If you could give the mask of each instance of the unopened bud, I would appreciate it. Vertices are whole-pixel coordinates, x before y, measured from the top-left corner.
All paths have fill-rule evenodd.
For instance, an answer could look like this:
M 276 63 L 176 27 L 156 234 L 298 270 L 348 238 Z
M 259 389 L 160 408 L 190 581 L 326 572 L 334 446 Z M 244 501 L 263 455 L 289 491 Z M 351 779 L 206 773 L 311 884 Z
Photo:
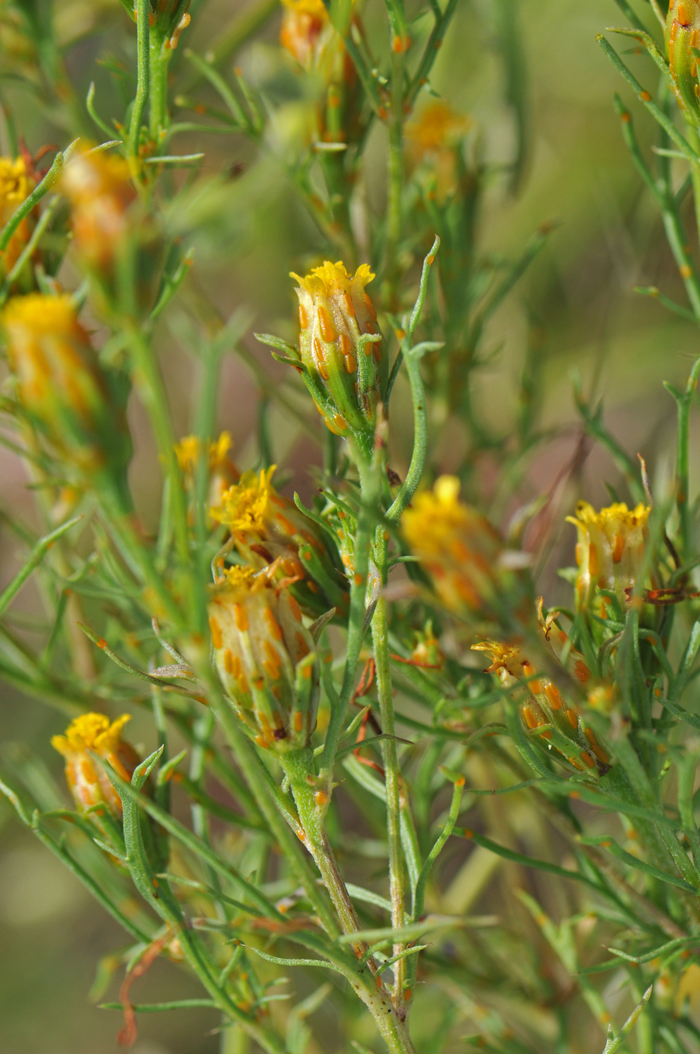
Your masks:
M 135 189 L 128 164 L 124 158 L 98 150 L 74 153 L 65 168 L 60 183 L 60 188 L 70 202 L 73 241 L 78 258 L 95 279 L 102 297 L 100 307 L 108 309 L 118 303 L 125 312 L 150 309 L 155 292 L 154 282 L 161 245 L 153 220 L 145 215 Z
M 90 713 L 76 718 L 63 735 L 54 736 L 51 741 L 52 745 L 66 760 L 65 771 L 68 786 L 77 807 L 82 812 L 93 806 L 103 803 L 116 818 L 122 819 L 122 803 L 105 770 L 90 754 L 96 754 L 108 763 L 122 779 L 130 782 L 134 771 L 140 760 L 132 746 L 121 738 L 122 729 L 131 717 L 126 713 L 112 723 L 105 714 Z
M 123 406 L 124 392 L 118 397 L 115 379 L 103 370 L 87 333 L 78 320 L 73 299 L 68 294 L 56 297 L 40 294 L 32 294 L 25 297 L 15 297 L 8 302 L 2 316 L 10 364 L 17 381 L 17 394 L 22 407 L 52 449 L 82 481 L 106 469 L 118 476 L 125 471 L 132 450 Z
M 388 375 L 387 355 L 382 341 L 371 339 L 379 336 L 376 311 L 364 287 L 375 278 L 367 264 L 362 264 L 352 276 L 341 262 L 333 264 L 327 261 L 304 278 L 292 273 L 298 282 L 301 360 L 324 400 L 316 405 L 330 430 L 346 438 L 356 437 L 366 448 L 373 443 L 378 402 L 384 397 Z
M 671 0 L 666 21 L 666 39 L 670 71 L 676 96 L 682 109 L 697 119 L 700 115 L 700 86 L 698 82 L 698 67 L 695 49 L 700 48 L 700 0 Z
M 282 752 L 306 747 L 311 734 L 319 689 L 319 674 L 311 637 L 304 626 L 301 613 L 289 590 L 275 585 L 266 572 L 256 574 L 252 568 L 233 567 L 226 572 L 224 579 L 213 587 L 209 604 L 209 619 L 216 665 L 222 682 L 240 717 L 259 746 Z

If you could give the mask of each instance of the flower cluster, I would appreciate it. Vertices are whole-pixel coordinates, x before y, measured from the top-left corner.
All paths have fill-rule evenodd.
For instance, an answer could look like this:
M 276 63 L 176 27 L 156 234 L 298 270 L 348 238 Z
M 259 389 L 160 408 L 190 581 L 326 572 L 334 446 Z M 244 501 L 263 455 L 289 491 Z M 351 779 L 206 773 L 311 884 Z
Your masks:
M 286 581 L 305 613 L 314 618 L 334 606 L 340 611 L 347 609 L 347 592 L 325 538 L 314 523 L 276 490 L 272 483 L 275 466 L 257 473 L 250 471 L 243 474 L 239 481 L 223 493 L 219 504 L 211 508 L 211 517 L 227 528 L 239 554 L 246 564 L 258 570 L 275 566 L 277 581 Z

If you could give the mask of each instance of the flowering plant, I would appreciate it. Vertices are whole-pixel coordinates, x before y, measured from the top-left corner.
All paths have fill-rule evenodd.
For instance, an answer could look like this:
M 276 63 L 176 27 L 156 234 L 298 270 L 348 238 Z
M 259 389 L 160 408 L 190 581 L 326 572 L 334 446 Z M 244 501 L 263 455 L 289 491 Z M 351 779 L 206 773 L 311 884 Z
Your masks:
M 700 367 L 696 359 L 684 390 L 668 387 L 678 407 L 674 469 L 637 466 L 577 386 L 581 439 L 607 451 L 627 490 L 602 508 L 554 488 L 543 502 L 525 500 L 524 463 L 547 438 L 532 404 L 534 361 L 522 376 L 520 425 L 512 432 L 489 417 L 477 396 L 491 320 L 549 236 L 545 223 L 515 261 L 482 254 L 477 215 L 504 166 L 484 157 L 474 119 L 431 97 L 431 79 L 442 41 L 475 12 L 446 0 L 408 14 L 401 0 L 373 9 L 355 2 L 284 0 L 274 78 L 261 59 L 231 67 L 279 5 L 259 0 L 206 52 L 195 34 L 207 5 L 175 0 L 123 4 L 134 68 L 103 58 L 128 100 L 118 116 L 101 117 L 94 82 L 81 102 L 45 6 L 7 0 L 17 47 L 4 58 L 12 77 L 33 87 L 64 138 L 32 156 L 3 106 L 7 157 L 0 158 L 0 320 L 7 378 L 0 406 L 36 499 L 36 530 L 8 511 L 1 515 L 28 553 L 0 594 L 0 680 L 55 712 L 53 771 L 22 751 L 0 755 L 0 790 L 22 826 L 68 868 L 126 934 L 126 945 L 103 961 L 95 998 L 124 1016 L 120 1042 L 133 1045 L 144 1014 L 202 1009 L 227 1054 L 335 1051 L 448 1054 L 469 1045 L 499 1053 L 700 1051 L 700 1025 L 689 1006 L 700 969 L 700 830 L 698 826 L 698 503 L 690 493 L 690 418 Z M 662 130 L 652 172 L 623 101 L 615 100 L 632 159 L 659 210 L 689 306 L 661 297 L 678 314 L 700 323 L 700 279 L 689 245 L 686 194 L 700 215 L 700 4 L 673 0 L 661 34 L 625 0 L 617 0 L 633 27 L 612 31 L 635 39 L 662 78 L 655 100 L 604 36 L 601 46 Z M 239 311 L 224 322 L 200 235 L 245 214 L 236 187 L 247 180 L 211 152 L 181 150 L 183 135 L 232 137 L 264 184 L 272 169 L 315 228 L 313 250 L 281 249 L 287 315 L 256 337 L 274 353 L 244 343 L 252 322 Z M 517 135 L 506 173 L 511 191 L 522 177 L 526 137 L 516 73 L 523 58 L 512 4 L 499 0 L 499 30 Z M 159 957 L 185 971 L 189 998 L 138 1003 L 139 981 Z M 575 568 L 561 568 L 566 594 L 541 573 L 557 523 L 576 527 Z M 243 426 L 248 400 L 224 398 L 234 354 L 257 384 L 257 425 Z M 44 613 L 31 640 L 17 630 L 17 597 L 30 579 L 39 586 Z M 157 453 L 158 502 L 135 486 L 147 431 Z M 290 450 L 299 436 L 314 444 L 310 470 L 289 489 Z M 188 349 L 194 397 L 177 390 L 176 347 Z M 384 202 L 369 192 L 380 172 Z M 106 996 L 119 974 L 119 998 Z

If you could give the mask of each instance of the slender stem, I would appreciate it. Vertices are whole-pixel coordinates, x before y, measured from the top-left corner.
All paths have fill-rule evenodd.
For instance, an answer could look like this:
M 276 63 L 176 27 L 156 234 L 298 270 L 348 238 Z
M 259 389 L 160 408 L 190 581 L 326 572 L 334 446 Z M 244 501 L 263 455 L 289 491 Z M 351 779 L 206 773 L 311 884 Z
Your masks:
M 355 683 L 356 672 L 363 640 L 366 607 L 367 581 L 369 566 L 369 548 L 377 488 L 371 467 L 358 458 L 357 462 L 361 482 L 362 504 L 357 523 L 354 543 L 355 561 L 351 589 L 344 677 L 337 705 L 333 705 L 321 760 L 321 774 L 330 790 L 332 779 L 333 765 L 347 710 Z
M 304 834 L 304 843 L 316 862 L 326 887 L 331 897 L 344 933 L 349 934 L 360 930 L 359 921 L 334 857 L 324 827 L 325 793 L 321 791 L 317 802 L 315 788 L 313 756 L 311 749 L 307 748 L 281 756 L 280 761 L 289 781 L 298 811 Z M 359 959 L 366 951 L 368 946 L 363 942 L 358 942 L 354 947 Z
M 401 790 L 395 727 L 388 640 L 387 609 L 385 597 L 380 594 L 372 621 L 372 632 L 382 730 L 387 737 L 381 742 L 385 774 L 390 887 L 390 897 L 392 909 L 392 925 L 396 930 L 404 925 L 405 899 L 405 878 L 401 839 Z M 406 977 L 406 961 L 404 957 L 394 964 L 394 1005 L 399 1016 L 405 1016 L 404 1001 L 404 988 Z M 384 586 L 386 574 L 386 543 L 382 531 L 375 546 L 378 567 Z M 393 956 L 400 955 L 406 946 L 401 940 L 393 944 Z
M 386 519 L 394 522 L 398 521 L 411 500 L 418 486 L 424 470 L 428 444 L 428 429 L 426 401 L 420 366 L 420 353 L 415 350 L 405 351 L 406 363 L 411 389 L 414 417 L 414 442 L 411 460 L 405 481 L 394 501 L 386 513 Z
M 129 155 L 133 160 L 139 157 L 140 133 L 149 93 L 150 69 L 150 0 L 136 0 L 135 10 L 137 29 L 137 87 L 133 105 L 127 145 Z
M 314 875 L 304 855 L 299 852 L 299 845 L 285 820 L 271 798 L 267 781 L 261 770 L 261 764 L 237 719 L 224 699 L 219 696 L 211 701 L 220 723 L 258 805 L 271 831 L 288 861 L 291 868 L 317 913 L 323 927 L 330 936 L 338 936 L 339 930 L 329 905 L 319 889 Z
M 165 48 L 165 35 L 156 22 L 150 32 L 149 51 L 150 63 L 149 106 L 149 135 L 156 148 L 160 147 L 168 122 L 167 99 L 167 80 L 170 57 L 173 53 L 171 48 Z
M 678 409 L 678 431 L 676 481 L 676 499 L 680 522 L 680 530 L 682 546 L 682 558 L 686 560 L 691 558 L 692 515 L 689 500 L 689 425 L 690 410 L 700 375 L 700 357 L 693 365 L 684 393 L 675 393 Z
M 402 232 L 403 220 L 402 198 L 403 194 L 403 166 L 404 72 L 405 63 L 402 50 L 392 51 L 391 67 L 391 111 L 389 119 L 388 178 L 388 190 L 385 263 L 386 280 L 390 301 L 395 296 L 397 277 L 397 251 Z M 402 48 L 401 38 L 394 39 Z
M 167 476 L 171 482 L 171 498 L 173 505 L 175 537 L 181 561 L 186 565 L 190 560 L 190 549 L 187 519 L 187 505 L 175 451 L 176 440 L 171 417 L 167 393 L 161 371 L 151 346 L 141 330 L 136 325 L 129 325 L 129 335 L 134 355 L 135 379 L 141 398 L 148 412 L 161 459 Z

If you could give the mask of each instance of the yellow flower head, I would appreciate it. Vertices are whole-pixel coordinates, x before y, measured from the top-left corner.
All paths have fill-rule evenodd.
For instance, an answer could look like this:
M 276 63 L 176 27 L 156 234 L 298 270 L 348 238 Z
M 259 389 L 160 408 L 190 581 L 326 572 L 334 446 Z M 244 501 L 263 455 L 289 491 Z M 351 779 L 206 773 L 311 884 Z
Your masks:
M 313 269 L 304 278 L 291 271 L 291 276 L 297 280 L 300 286 L 312 295 L 317 294 L 328 296 L 346 293 L 351 293 L 353 284 L 356 281 L 363 290 L 375 277 L 368 264 L 363 264 L 358 267 L 354 275 L 349 273 L 341 260 L 334 263 L 326 261 L 321 265 Z
M 104 770 L 91 756 L 91 752 L 108 762 L 123 779 L 130 781 L 139 759 L 132 747 L 121 738 L 122 728 L 131 719 L 128 713 L 111 722 L 105 714 L 91 713 L 75 718 L 64 734 L 54 736 L 51 741 L 52 745 L 66 760 L 65 772 L 68 785 L 76 804 L 81 811 L 102 803 L 116 816 L 120 818 L 122 813 L 121 801 Z
M 375 277 L 368 264 L 361 264 L 352 276 L 343 263 L 326 261 L 304 277 L 292 273 L 298 284 L 301 361 L 318 388 L 329 396 L 324 405 L 316 405 L 330 431 L 347 438 L 353 435 L 371 448 L 373 442 L 377 403 L 384 395 L 388 372 L 388 361 L 381 342 L 361 339 L 378 335 L 377 314 L 365 288 Z
M 66 459 L 70 466 L 79 468 L 81 472 L 98 470 L 108 464 L 116 471 L 121 471 L 128 461 L 131 447 L 123 411 L 116 403 L 106 375 L 102 370 L 88 334 L 78 320 L 74 301 L 68 294 L 55 297 L 37 293 L 10 299 L 1 315 L 10 363 L 16 377 L 19 400 L 27 411 L 41 427 L 51 445 Z
M 257 573 L 250 567 L 232 567 L 213 588 L 209 608 L 209 622 L 216 666 L 225 689 L 245 725 L 260 746 L 280 750 L 297 749 L 307 744 L 312 728 L 313 714 L 318 693 L 318 670 L 312 650 L 313 642 L 303 623 L 301 612 L 288 588 L 278 586 L 274 581 L 274 571 Z
M 89 713 L 74 719 L 64 735 L 54 736 L 51 741 L 53 747 L 67 758 L 72 753 L 78 753 L 91 750 L 103 756 L 117 749 L 121 743 L 121 730 L 132 717 L 126 713 L 112 723 L 105 714 Z
M 271 466 L 260 471 L 259 475 L 251 471 L 244 473 L 239 482 L 230 487 L 222 496 L 220 506 L 211 509 L 212 517 L 230 528 L 232 534 L 264 533 L 272 488 L 271 482 L 276 466 Z
M 420 493 L 413 499 L 413 507 L 406 510 L 403 517 L 403 533 L 413 552 L 430 572 L 437 592 L 446 607 L 456 612 L 487 613 L 502 588 L 499 560 L 504 548 L 501 538 L 485 517 L 458 499 L 460 484 L 456 477 L 442 476 L 436 482 L 433 490 Z
M 605 615 L 606 609 L 605 597 L 595 601 L 595 586 L 614 591 L 623 608 L 628 598 L 626 591 L 632 589 L 642 569 L 646 543 L 648 539 L 648 520 L 651 509 L 640 502 L 632 511 L 623 503 L 616 503 L 597 512 L 589 503 L 582 501 L 577 505 L 575 517 L 567 517 L 567 521 L 576 526 L 578 534 L 576 557 L 579 570 L 576 584 L 577 604 L 580 609 L 588 609 L 592 604 L 597 608 L 596 613 Z

